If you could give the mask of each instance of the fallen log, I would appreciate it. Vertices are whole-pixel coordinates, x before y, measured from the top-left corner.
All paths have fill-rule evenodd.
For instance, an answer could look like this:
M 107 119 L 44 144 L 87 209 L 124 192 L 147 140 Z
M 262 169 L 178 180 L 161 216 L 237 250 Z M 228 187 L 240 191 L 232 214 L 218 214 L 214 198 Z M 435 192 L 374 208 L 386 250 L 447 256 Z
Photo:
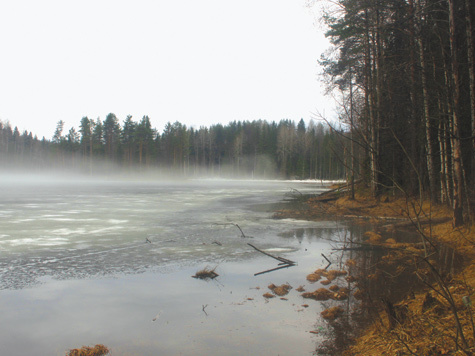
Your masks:
M 349 190 L 347 185 L 341 185 L 336 188 L 328 190 L 319 194 L 316 198 L 315 201 L 324 202 L 335 200 L 337 200 L 341 195 L 339 194 L 348 192 Z

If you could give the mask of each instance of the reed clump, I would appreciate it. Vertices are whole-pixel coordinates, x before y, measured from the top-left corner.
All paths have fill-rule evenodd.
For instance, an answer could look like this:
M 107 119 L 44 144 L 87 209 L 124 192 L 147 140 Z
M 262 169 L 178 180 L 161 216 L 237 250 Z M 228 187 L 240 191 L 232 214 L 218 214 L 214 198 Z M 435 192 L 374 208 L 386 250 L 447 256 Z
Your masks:
M 69 350 L 66 356 L 103 356 L 109 354 L 110 350 L 105 346 L 101 344 L 98 344 L 93 347 L 85 346 L 84 346 L 79 349 L 73 349 Z
M 206 267 L 201 270 L 197 271 L 195 275 L 191 277 L 205 280 L 208 279 L 213 279 L 219 276 L 220 275 L 215 272 L 216 267 L 212 269 L 208 267 Z
M 338 306 L 336 306 L 327 309 L 321 312 L 321 314 L 322 318 L 328 321 L 334 321 L 344 313 L 344 309 Z
M 267 287 L 274 293 L 274 294 L 281 297 L 287 295 L 292 288 L 289 284 L 283 284 L 279 286 L 277 286 L 273 284 L 272 284 Z
M 322 281 L 321 284 L 326 285 L 330 284 L 333 281 L 337 278 L 341 276 L 343 276 L 347 274 L 347 272 L 343 270 L 333 270 L 317 269 L 312 273 L 308 275 L 307 275 L 306 279 L 310 282 L 315 282 L 319 281 L 322 277 L 326 277 L 326 280 Z
M 318 301 L 322 301 L 333 300 L 340 301 L 348 299 L 350 292 L 349 288 L 337 288 L 339 289 L 334 291 L 324 288 L 320 288 L 312 292 L 306 292 L 301 294 L 302 298 L 313 299 Z
M 334 293 L 333 293 L 329 290 L 325 288 L 320 288 L 312 292 L 308 292 L 302 293 L 302 297 L 319 301 L 325 301 L 331 299 Z

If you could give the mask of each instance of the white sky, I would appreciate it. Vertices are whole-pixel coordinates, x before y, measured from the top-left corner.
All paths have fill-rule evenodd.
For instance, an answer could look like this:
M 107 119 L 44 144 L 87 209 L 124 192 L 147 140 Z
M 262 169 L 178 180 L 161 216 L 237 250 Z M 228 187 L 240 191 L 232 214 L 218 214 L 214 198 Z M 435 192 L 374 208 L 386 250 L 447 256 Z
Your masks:
M 331 113 L 330 98 L 323 96 L 319 76 L 318 59 L 328 46 L 322 32 L 315 24 L 314 16 L 305 5 L 304 0 L 26 0 L 0 0 L 0 121 L 10 121 L 11 125 L 49 139 L 53 134 L 58 120 L 66 121 L 65 132 L 72 126 L 78 128 L 82 116 L 103 120 L 110 111 L 117 115 L 121 124 L 129 113 L 137 122 L 145 115 L 149 115 L 153 126 L 161 132 L 166 122 L 179 121 L 184 124 L 196 127 L 239 120 L 309 120 L 316 111 Z

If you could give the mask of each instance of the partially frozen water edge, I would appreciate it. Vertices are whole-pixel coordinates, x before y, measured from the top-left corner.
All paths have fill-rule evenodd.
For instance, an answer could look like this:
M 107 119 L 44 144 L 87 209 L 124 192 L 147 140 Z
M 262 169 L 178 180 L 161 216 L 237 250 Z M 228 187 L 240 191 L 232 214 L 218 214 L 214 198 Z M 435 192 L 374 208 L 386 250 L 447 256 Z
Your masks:
M 0 329 L 0 342 L 7 355 L 63 355 L 66 349 L 88 344 L 103 343 L 112 348 L 114 355 L 191 354 L 195 355 L 290 354 L 312 355 L 319 337 L 308 334 L 318 319 L 320 307 L 303 309 L 301 297 L 294 291 L 289 294 L 288 301 L 267 301 L 262 296 L 269 283 L 291 283 L 295 288 L 306 283 L 305 277 L 309 272 L 326 264 L 320 253 L 332 254 L 329 242 L 345 232 L 347 227 L 334 222 L 308 222 L 289 219 L 273 221 L 270 210 L 253 206 L 277 203 L 292 189 L 315 193 L 326 189 L 315 182 L 249 181 L 204 180 L 184 183 L 134 183 L 49 185 L 42 182 L 41 187 L 24 186 L 17 191 L 10 189 L 0 199 L 0 308 L 4 322 Z M 247 236 L 253 236 L 252 243 L 272 253 L 297 261 L 299 265 L 275 273 L 254 277 L 254 273 L 274 267 L 275 261 L 259 254 L 247 245 L 250 239 L 242 238 L 239 230 L 233 224 L 238 224 Z M 191 275 L 205 266 L 213 267 L 221 275 L 214 282 L 194 280 Z M 151 322 L 161 309 L 160 319 Z M 204 304 L 209 315 L 202 312 Z

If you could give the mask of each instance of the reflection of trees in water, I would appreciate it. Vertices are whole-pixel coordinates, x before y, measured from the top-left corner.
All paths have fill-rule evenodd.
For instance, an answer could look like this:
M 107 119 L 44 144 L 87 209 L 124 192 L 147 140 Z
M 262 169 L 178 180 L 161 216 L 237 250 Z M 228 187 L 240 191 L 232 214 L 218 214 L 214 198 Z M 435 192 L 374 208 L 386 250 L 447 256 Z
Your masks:
M 327 325 L 324 332 L 325 340 L 318 345 L 316 350 L 318 355 L 340 355 L 363 330 L 373 322 L 378 315 L 377 311 L 383 300 L 397 301 L 402 297 L 404 292 L 415 285 L 417 277 L 410 271 L 406 269 L 398 269 L 398 263 L 387 263 L 385 257 L 389 252 L 377 246 L 373 247 L 360 244 L 363 240 L 363 232 L 369 230 L 368 226 L 353 226 L 347 229 L 338 231 L 339 233 L 327 234 L 334 243 L 333 260 L 337 260 L 338 268 L 347 270 L 348 274 L 346 279 L 340 279 L 338 283 L 342 284 L 350 290 L 350 297 L 344 301 L 335 301 L 322 303 L 325 308 L 337 305 L 344 308 L 345 312 L 343 316 L 333 321 L 321 321 Z M 398 261 L 404 263 L 410 261 Z
M 348 271 L 347 277 L 338 278 L 331 283 L 341 288 L 347 288 L 351 291 L 348 299 L 339 301 L 333 300 L 322 302 L 323 309 L 338 306 L 344 309 L 344 315 L 333 321 L 325 321 L 320 318 L 316 325 L 319 336 L 318 345 L 316 351 L 318 355 L 340 355 L 358 335 L 359 331 L 370 323 L 373 318 L 377 302 L 371 299 L 377 298 L 376 291 L 381 289 L 376 281 L 368 280 L 365 276 L 374 272 L 382 256 L 381 250 L 369 249 L 358 249 L 364 232 L 373 227 L 369 225 L 354 225 L 350 226 L 335 227 L 301 228 L 279 234 L 283 238 L 295 239 L 300 242 L 306 241 L 310 243 L 322 241 L 329 243 L 334 249 L 331 255 L 332 265 L 328 268 Z M 355 292 L 361 289 L 369 292 L 364 294 L 364 299 L 355 298 Z M 372 298 L 365 298 L 367 294 Z
M 311 227 L 309 228 L 299 228 L 288 231 L 283 232 L 278 234 L 278 236 L 291 239 L 295 239 L 301 243 L 305 240 L 310 242 L 323 240 L 324 241 L 340 241 L 347 232 L 348 228 L 344 227 L 339 228 L 335 227 L 326 228 L 316 227 L 318 228 Z
M 324 341 L 319 344 L 316 351 L 317 355 L 332 356 L 338 355 L 342 353 L 349 345 L 349 344 L 355 335 L 353 322 L 352 318 L 342 317 L 334 321 L 327 323 L 328 327 L 319 328 L 325 330 L 321 333 L 324 337 Z
M 391 328 L 397 320 L 396 304 L 409 294 L 421 290 L 425 285 L 434 283 L 434 279 L 427 266 L 423 265 L 416 257 L 418 248 L 422 249 L 420 242 L 413 239 L 411 244 L 397 244 L 409 241 L 417 235 L 401 232 L 396 235 L 383 233 L 381 237 L 383 241 L 390 237 L 396 241 L 387 246 L 362 244 L 362 233 L 348 228 L 348 232 L 340 243 L 334 247 L 338 249 L 338 255 L 334 253 L 333 258 L 337 257 L 340 265 L 349 273 L 346 281 L 351 292 L 348 300 L 330 305 L 323 304 L 324 307 L 338 305 L 345 309 L 345 315 L 335 321 L 323 322 L 328 326 L 324 333 L 325 339 L 317 348 L 317 355 L 340 355 L 349 345 L 369 324 L 379 320 L 383 328 Z M 437 261 L 433 263 L 438 267 L 440 275 L 453 274 L 453 269 L 457 267 L 457 257 L 452 249 L 444 246 L 437 246 Z M 386 310 L 388 320 L 382 322 L 378 310 Z M 413 252 L 408 252 L 406 248 L 413 249 Z
M 323 302 L 322 305 L 325 309 L 337 305 L 344 309 L 344 315 L 332 321 L 321 321 L 328 326 L 323 328 L 325 339 L 317 347 L 316 351 L 318 355 L 339 355 L 345 350 L 358 334 L 358 330 L 362 327 L 365 319 L 365 310 L 361 307 L 361 303 L 353 296 L 356 289 L 356 275 L 358 275 L 361 267 L 354 263 L 355 260 L 359 260 L 358 251 L 353 250 L 353 241 L 361 241 L 362 231 L 360 227 L 351 227 L 332 234 L 330 240 L 335 242 L 333 258 L 337 260 L 338 268 L 346 270 L 348 274 L 346 278 L 336 280 L 340 287 L 344 286 L 350 290 L 349 297 L 345 300 L 341 301 Z M 341 248 L 348 248 L 348 250 L 342 250 Z
M 348 272 L 347 284 L 351 292 L 349 298 L 339 304 L 345 311 L 344 316 L 334 321 L 327 322 L 328 327 L 328 331 L 324 342 L 319 345 L 316 350 L 318 355 L 340 355 L 364 329 L 371 324 L 377 314 L 378 298 L 378 294 L 384 291 L 384 287 L 373 280 L 367 278 L 375 269 L 381 257 L 380 251 L 372 250 L 352 250 L 353 244 L 350 242 L 347 247 L 351 249 L 344 251 L 340 251 L 339 256 L 341 263 L 344 264 Z M 350 233 L 350 241 L 355 236 Z

